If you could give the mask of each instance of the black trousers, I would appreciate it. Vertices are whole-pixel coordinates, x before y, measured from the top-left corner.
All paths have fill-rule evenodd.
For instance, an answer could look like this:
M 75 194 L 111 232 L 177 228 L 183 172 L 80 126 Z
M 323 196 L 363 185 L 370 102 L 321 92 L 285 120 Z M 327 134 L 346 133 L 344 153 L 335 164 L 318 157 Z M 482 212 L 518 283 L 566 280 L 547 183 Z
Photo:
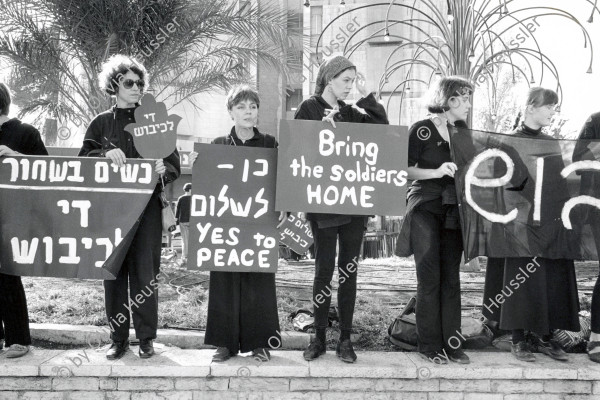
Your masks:
M 158 325 L 158 284 L 157 277 L 159 273 L 162 238 L 161 208 L 157 192 L 151 198 L 141 218 L 139 225 L 116 280 L 104 280 L 106 314 L 111 332 L 111 339 L 115 341 L 122 341 L 129 338 L 130 314 L 132 314 L 136 337 L 141 340 L 146 339 L 155 339 Z
M 221 347 L 226 347 L 233 353 L 246 352 L 261 348 L 281 348 L 281 342 L 276 293 L 275 274 L 258 272 L 252 273 L 220 272 L 212 271 L 210 275 L 209 296 L 207 323 L 205 338 L 205 344 Z
M 600 272 L 594 287 L 592 295 L 591 314 L 591 332 L 600 334 Z
M 460 269 L 461 255 L 463 249 L 461 231 L 443 228 L 444 220 L 442 215 L 418 207 L 413 212 L 411 222 L 411 245 L 413 249 L 416 266 L 417 278 L 417 293 L 416 314 L 418 341 L 418 350 L 422 352 L 444 350 L 451 352 L 459 348 L 462 344 L 462 340 L 459 334 L 461 326 L 461 298 L 459 273 Z
M 314 239 L 315 259 L 316 268 L 313 289 L 314 323 L 315 328 L 326 328 L 328 324 L 328 317 L 332 294 L 332 287 L 331 282 L 335 269 L 336 245 L 339 237 L 338 276 L 339 285 L 337 294 L 340 326 L 340 330 L 351 330 L 352 328 L 357 286 L 358 259 L 365 229 L 364 217 L 353 217 L 351 222 L 340 226 L 331 227 L 320 229 L 315 221 L 311 221 L 311 226 Z
M 592 295 L 591 314 L 591 332 L 600 334 L 600 269 L 599 274 L 594 287 Z M 600 212 L 596 211 L 594 214 L 594 217 L 592 225 L 592 229 L 595 240 L 597 251 L 600 257 Z
M 5 275 L 0 273 L 0 339 L 5 339 L 5 346 L 8 347 L 14 344 L 17 344 L 26 346 L 31 345 L 28 314 L 26 297 L 20 276 Z

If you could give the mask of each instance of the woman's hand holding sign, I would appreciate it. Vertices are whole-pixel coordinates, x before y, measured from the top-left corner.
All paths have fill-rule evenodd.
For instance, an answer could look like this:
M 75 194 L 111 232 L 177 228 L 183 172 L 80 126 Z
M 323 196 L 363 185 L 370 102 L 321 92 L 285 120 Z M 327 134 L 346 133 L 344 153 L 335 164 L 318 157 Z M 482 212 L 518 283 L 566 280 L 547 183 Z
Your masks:
M 449 177 L 454 177 L 455 173 L 457 170 L 457 166 L 455 163 L 451 162 L 446 162 L 441 165 L 436 171 L 438 174 L 440 178 L 446 175 L 451 176 Z
M 166 171 L 166 167 L 162 159 L 157 159 L 155 165 L 155 172 L 160 175 L 164 175 L 164 174 Z
M 339 113 L 339 108 L 337 105 L 331 110 L 327 110 L 325 111 L 330 111 L 329 114 L 321 119 L 324 121 L 330 122 L 335 129 L 336 127 L 334 120 L 334 116 L 338 113 Z
M 18 155 L 21 154 L 11 149 L 8 146 L 2 145 L 0 147 L 0 157 L 5 156 Z
M 110 159 L 111 160 L 113 164 L 117 165 L 117 167 L 121 167 L 126 164 L 126 156 L 123 151 L 119 148 L 115 148 L 110 150 L 105 153 L 106 157 Z
M 198 156 L 198 153 L 194 151 L 192 151 L 189 155 L 189 162 L 190 166 L 193 166 Z

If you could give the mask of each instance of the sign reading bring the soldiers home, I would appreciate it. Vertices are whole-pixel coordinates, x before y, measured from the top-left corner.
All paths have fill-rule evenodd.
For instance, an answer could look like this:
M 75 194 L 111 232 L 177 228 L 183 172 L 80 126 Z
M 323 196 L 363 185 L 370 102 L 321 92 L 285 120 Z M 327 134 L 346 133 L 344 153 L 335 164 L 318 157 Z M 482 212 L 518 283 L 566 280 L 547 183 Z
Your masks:
M 273 149 L 201 144 L 196 144 L 195 149 L 199 154 L 193 166 L 193 189 L 190 214 L 190 239 L 189 268 L 214 271 L 241 272 L 264 272 L 273 273 L 277 270 L 279 234 L 277 230 L 278 216 L 274 209 L 275 191 L 275 177 L 277 161 L 277 150 Z
M 336 123 L 336 129 L 330 123 L 298 120 L 292 121 L 281 120 L 280 126 L 279 156 L 277 178 L 277 210 L 363 215 L 404 215 L 407 181 L 407 154 L 408 136 L 406 127 L 372 124 Z
M 153 162 L 129 159 L 124 167 L 118 168 L 107 159 L 54 157 L 13 156 L 0 158 L 0 244 L 0 272 L 13 275 L 100 279 L 115 279 L 136 229 L 138 219 L 145 208 L 158 181 Z

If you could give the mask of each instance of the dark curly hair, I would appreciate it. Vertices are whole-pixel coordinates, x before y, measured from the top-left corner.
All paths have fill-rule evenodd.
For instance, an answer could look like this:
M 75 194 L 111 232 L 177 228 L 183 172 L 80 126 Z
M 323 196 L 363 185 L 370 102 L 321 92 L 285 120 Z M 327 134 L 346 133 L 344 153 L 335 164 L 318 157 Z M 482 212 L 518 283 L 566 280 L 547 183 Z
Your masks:
M 428 111 L 431 113 L 441 113 L 450 109 L 448 103 L 451 98 L 464 94 L 471 94 L 474 90 L 473 84 L 468 80 L 458 76 L 449 76 L 441 79 L 435 86 L 431 88 L 427 105 Z
M 148 80 L 148 73 L 145 67 L 140 62 L 133 58 L 122 54 L 117 54 L 112 56 L 102 65 L 102 69 L 99 75 L 99 85 L 100 89 L 110 95 L 116 95 L 120 78 L 130 70 L 139 76 L 139 78 L 147 82 Z

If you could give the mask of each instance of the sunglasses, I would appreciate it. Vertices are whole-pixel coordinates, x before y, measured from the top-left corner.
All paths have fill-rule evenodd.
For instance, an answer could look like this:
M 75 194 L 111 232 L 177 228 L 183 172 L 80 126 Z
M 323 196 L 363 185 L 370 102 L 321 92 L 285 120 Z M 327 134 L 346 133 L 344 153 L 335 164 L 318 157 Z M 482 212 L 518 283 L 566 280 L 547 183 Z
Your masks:
M 123 88 L 130 89 L 132 88 L 134 84 L 136 84 L 138 88 L 142 89 L 145 85 L 145 81 L 141 79 L 135 81 L 131 79 L 126 79 L 122 81 Z

